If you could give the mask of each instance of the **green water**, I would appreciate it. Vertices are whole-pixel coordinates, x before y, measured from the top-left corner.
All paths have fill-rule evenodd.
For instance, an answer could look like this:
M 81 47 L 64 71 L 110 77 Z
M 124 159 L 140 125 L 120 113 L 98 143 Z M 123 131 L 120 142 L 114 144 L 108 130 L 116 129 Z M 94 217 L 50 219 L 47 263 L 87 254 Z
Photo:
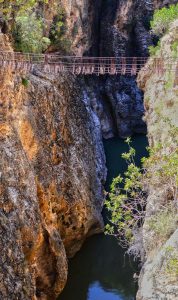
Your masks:
M 114 139 L 105 140 L 104 143 L 105 150 L 107 163 L 108 172 L 106 186 L 106 190 L 108 190 L 113 178 L 117 176 L 117 175 L 121 173 L 122 175 L 124 171 L 125 171 L 127 166 L 125 161 L 121 158 L 121 154 L 124 152 L 128 152 L 128 146 L 124 141 L 124 140 L 117 138 L 112 138 Z M 136 150 L 136 155 L 135 160 L 138 166 L 139 164 L 140 166 L 140 161 L 142 157 L 147 155 L 146 147 L 148 146 L 147 136 L 139 134 L 141 135 L 137 135 L 132 138 L 132 145 Z
M 123 251 L 119 246 L 116 239 L 112 237 L 101 234 L 92 237 L 87 240 L 79 253 L 74 258 L 69 261 L 69 275 L 67 284 L 63 292 L 59 297 L 58 300 L 133 300 L 135 297 L 137 286 L 133 279 L 133 275 L 136 271 L 136 267 L 129 257 L 125 256 Z M 127 146 L 124 141 L 118 138 L 114 138 L 109 140 L 104 141 L 105 150 L 106 154 L 108 171 L 108 176 L 106 186 L 107 191 L 108 189 L 113 177 L 117 176 L 119 173 L 123 173 L 126 168 L 126 163 L 121 159 L 120 154 L 128 150 Z M 145 136 L 141 135 L 136 135 L 133 140 L 133 145 L 137 151 L 136 161 L 139 163 L 141 157 L 146 155 L 145 147 L 147 146 L 147 140 Z

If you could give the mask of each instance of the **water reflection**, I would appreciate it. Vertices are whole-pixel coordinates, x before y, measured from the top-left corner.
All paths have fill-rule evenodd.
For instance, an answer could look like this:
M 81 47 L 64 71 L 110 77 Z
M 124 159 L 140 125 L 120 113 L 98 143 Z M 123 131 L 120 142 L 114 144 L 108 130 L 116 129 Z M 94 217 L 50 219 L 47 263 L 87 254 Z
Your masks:
M 89 238 L 86 242 L 79 253 L 69 262 L 69 276 L 67 284 L 63 292 L 59 297 L 58 300 L 131 300 L 135 299 L 136 289 L 136 285 L 133 280 L 133 275 L 136 271 L 136 267 L 124 254 L 123 250 L 119 247 L 116 239 L 102 234 Z M 124 141 L 118 138 L 114 138 L 109 140 L 104 141 L 105 150 L 106 154 L 108 171 L 108 176 L 106 185 L 106 189 L 109 190 L 109 186 L 113 178 L 119 174 L 124 172 L 126 168 L 126 163 L 121 157 L 121 153 L 128 151 L 128 147 Z M 147 140 L 145 136 L 141 135 L 138 135 L 133 138 L 133 145 L 136 150 L 136 161 L 138 165 L 141 157 L 146 156 L 146 152 Z M 105 218 L 107 220 L 106 215 Z
M 117 290 L 107 291 L 108 290 L 103 290 L 103 288 L 100 284 L 100 282 L 96 282 L 89 287 L 89 292 L 87 298 L 89 300 L 95 300 L 99 299 L 106 300 L 110 299 L 113 300 L 118 300 L 118 294 Z M 121 298 L 119 297 L 119 299 L 123 299 Z
M 82 249 L 71 261 L 69 265 L 69 277 L 67 285 L 62 294 L 60 295 L 59 300 L 129 300 L 133 300 L 135 295 L 136 287 L 135 283 L 133 281 L 133 275 L 137 269 L 131 262 L 128 257 L 124 256 L 123 250 L 118 245 L 117 241 L 112 237 L 101 234 L 90 238 L 87 240 Z

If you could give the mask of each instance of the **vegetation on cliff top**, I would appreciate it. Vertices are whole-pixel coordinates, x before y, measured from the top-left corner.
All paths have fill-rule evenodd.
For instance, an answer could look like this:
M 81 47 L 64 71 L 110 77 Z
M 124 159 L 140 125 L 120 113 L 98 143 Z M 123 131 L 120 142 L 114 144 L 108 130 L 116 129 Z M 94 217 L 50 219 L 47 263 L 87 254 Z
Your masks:
M 39 4 L 42 5 L 48 4 L 49 0 L 7 0 L 0 0 L 0 8 L 4 18 L 8 21 L 15 21 L 16 16 L 23 14 L 28 12 L 28 11 L 33 9 L 33 12 L 37 8 Z
M 178 19 L 178 4 L 174 4 L 176 5 L 170 5 L 168 8 L 164 7 L 162 9 L 156 10 L 154 14 L 153 19 L 151 22 L 151 24 L 152 32 L 160 37 L 161 36 L 163 36 L 169 28 L 171 23 L 175 20 Z
M 45 20 L 45 10 L 48 9 L 49 11 L 49 0 L 12 0 L 8 1 L 4 0 L 0 0 L 1 22 L 6 23 L 6 27 L 9 31 L 8 34 L 11 35 L 14 46 L 16 51 L 25 52 L 40 53 L 45 51 L 50 45 L 54 45 L 63 50 L 63 51 L 67 51 L 70 46 L 67 43 L 65 36 L 66 29 L 65 22 L 66 17 L 65 12 L 61 5 L 58 5 L 58 7 L 55 11 L 54 17 L 51 24 L 49 29 L 49 20 Z
M 170 26 L 174 20 L 178 19 L 178 4 L 174 4 L 176 5 L 171 5 L 167 8 L 168 7 L 163 7 L 162 9 L 156 10 L 153 16 L 153 18 L 151 22 L 151 27 L 152 33 L 160 38 L 169 30 Z M 156 46 L 150 46 L 149 49 L 150 55 L 153 56 L 159 53 L 160 47 L 161 45 L 159 40 Z M 177 56 L 177 48 L 174 44 L 174 56 Z M 176 48 L 176 52 L 175 51 Z
M 32 13 L 30 14 L 24 14 L 17 17 L 16 18 L 15 26 L 14 29 L 13 34 L 15 42 L 15 46 L 16 50 L 25 53 L 40 53 L 46 50 L 49 45 L 51 43 L 48 37 L 43 36 L 43 24 L 42 20 L 38 18 L 35 14 L 36 13 Z

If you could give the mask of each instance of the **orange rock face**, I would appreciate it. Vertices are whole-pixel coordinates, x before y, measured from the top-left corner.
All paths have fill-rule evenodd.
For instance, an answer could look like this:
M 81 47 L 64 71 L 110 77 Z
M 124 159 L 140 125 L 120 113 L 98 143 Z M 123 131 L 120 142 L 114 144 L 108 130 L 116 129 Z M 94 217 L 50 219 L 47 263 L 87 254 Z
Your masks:
M 58 78 L 53 78 L 35 71 L 35 75 L 23 74 L 15 74 L 10 69 L 1 70 L 0 79 L 0 149 L 1 153 L 0 170 L 0 225 L 1 241 L 0 274 L 1 278 L 0 299 L 55 299 L 64 287 L 67 277 L 67 256 L 73 256 L 79 249 L 87 236 L 101 231 L 103 227 L 101 214 L 103 199 L 103 184 L 106 175 L 105 164 L 105 158 L 102 146 L 99 148 L 95 143 L 96 139 L 101 141 L 100 131 L 96 130 L 94 121 L 83 100 L 81 91 L 76 81 L 71 77 L 66 76 Z M 21 83 L 24 77 L 28 78 L 28 88 Z

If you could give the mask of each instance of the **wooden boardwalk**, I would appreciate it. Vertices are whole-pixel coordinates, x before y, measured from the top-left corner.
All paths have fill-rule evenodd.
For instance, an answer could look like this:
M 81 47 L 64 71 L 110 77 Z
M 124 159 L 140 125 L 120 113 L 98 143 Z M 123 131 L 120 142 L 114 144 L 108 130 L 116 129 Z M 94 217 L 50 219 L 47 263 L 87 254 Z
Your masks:
M 167 70 L 176 71 L 178 67 L 178 59 L 173 58 L 169 58 L 166 64 L 163 58 L 151 58 L 152 62 L 149 66 L 145 65 L 147 61 L 148 57 L 85 57 L 65 56 L 61 56 L 57 54 L 39 54 L 11 52 L 0 52 L 0 68 L 6 68 L 9 66 L 15 70 L 33 71 L 36 67 L 42 71 L 56 74 L 61 73 L 70 72 L 76 75 L 93 75 L 91 74 L 99 75 L 103 75 L 107 74 L 112 75 L 122 75 L 135 76 L 143 68 L 151 68 L 154 72 L 162 73 L 165 69 Z

